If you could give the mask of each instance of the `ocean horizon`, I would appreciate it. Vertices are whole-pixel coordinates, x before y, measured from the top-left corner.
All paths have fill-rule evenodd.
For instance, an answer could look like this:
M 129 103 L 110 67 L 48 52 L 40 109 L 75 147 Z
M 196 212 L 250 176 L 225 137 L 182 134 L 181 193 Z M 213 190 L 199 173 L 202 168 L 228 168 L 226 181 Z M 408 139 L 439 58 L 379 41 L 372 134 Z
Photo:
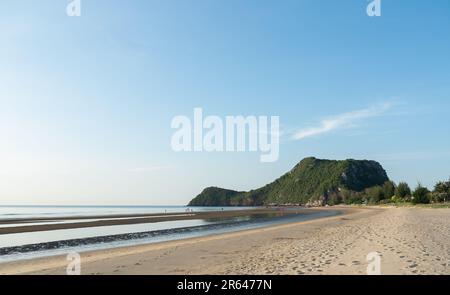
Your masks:
M 181 205 L 0 205 L 0 220 L 28 218 L 26 219 L 52 217 L 71 217 L 95 215 L 102 215 L 106 216 L 111 215 L 149 214 L 162 213 L 183 213 L 188 209 L 195 212 L 240 210 L 245 209 L 254 208 L 256 207 L 231 207 L 227 206 L 215 207 L 205 207 Z

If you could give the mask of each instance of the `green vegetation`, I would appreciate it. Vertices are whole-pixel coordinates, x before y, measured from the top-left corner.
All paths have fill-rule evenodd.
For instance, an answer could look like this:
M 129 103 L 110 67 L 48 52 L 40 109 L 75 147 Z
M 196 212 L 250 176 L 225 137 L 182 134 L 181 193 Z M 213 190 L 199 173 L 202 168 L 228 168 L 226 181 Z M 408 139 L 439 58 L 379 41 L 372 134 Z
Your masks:
M 430 200 L 429 196 L 430 192 L 426 187 L 424 187 L 420 184 L 419 183 L 417 187 L 415 190 L 412 195 L 412 203 L 415 204 L 426 204 L 430 203 Z
M 249 193 L 251 197 L 256 196 L 266 204 L 303 204 L 312 203 L 335 204 L 343 202 L 340 190 L 345 189 L 351 191 L 360 191 L 376 185 L 381 185 L 388 180 L 386 173 L 379 163 L 372 161 L 364 161 L 348 160 L 342 161 L 322 160 L 314 158 L 305 158 L 289 172 L 273 182 L 255 191 Z
M 205 189 L 202 193 L 189 203 L 190 206 L 231 206 L 235 205 L 232 200 L 235 197 L 243 193 L 241 192 L 214 187 L 210 187 Z
M 402 182 L 399 183 L 396 189 L 396 195 L 392 198 L 392 202 L 398 205 L 404 204 L 406 207 L 410 204 L 415 205 L 421 205 L 422 207 L 437 208 L 446 208 L 450 207 L 450 203 L 447 202 L 450 201 L 450 180 L 448 181 L 441 181 L 436 184 L 433 191 L 429 191 L 429 189 L 423 186 L 419 183 L 415 190 L 411 194 L 411 191 L 406 183 Z
M 432 192 L 419 184 L 413 193 L 407 183 L 401 182 L 397 185 L 388 179 L 385 171 L 380 164 L 374 161 L 362 160 L 346 160 L 342 161 L 324 160 L 313 158 L 305 158 L 290 171 L 273 182 L 258 189 L 247 192 L 241 192 L 214 187 L 207 188 L 190 202 L 190 206 L 247 206 L 270 205 L 297 205 L 316 206 L 344 204 L 395 204 L 401 206 L 416 205 L 433 207 L 450 207 L 450 194 L 450 181 L 438 182 Z
M 393 197 L 395 193 L 395 184 L 391 181 L 387 181 L 381 186 L 376 186 L 366 189 L 364 193 L 361 195 L 362 199 L 366 201 L 366 203 L 372 204 L 381 203 L 385 203 Z
M 433 191 L 430 196 L 430 199 L 432 203 L 438 203 L 450 201 L 450 180 L 448 181 L 441 181 L 436 184 Z
M 389 180 L 385 171 L 380 164 L 374 161 L 360 160 L 346 160 L 342 161 L 324 160 L 313 158 L 305 158 L 290 171 L 273 182 L 261 188 L 247 192 L 239 192 L 217 188 L 207 188 L 189 203 L 189 205 L 206 206 L 222 206 L 229 205 L 233 206 L 248 205 L 265 205 L 274 204 L 281 205 L 292 204 L 311 205 L 338 204 L 348 200 L 344 197 L 343 192 L 348 192 L 350 200 L 353 197 L 362 198 L 354 194 L 375 186 L 382 186 Z M 385 198 L 384 190 L 381 198 Z
M 397 198 L 397 200 L 403 200 L 408 199 L 408 201 L 411 197 L 411 190 L 409 186 L 406 182 L 400 182 L 396 188 L 395 195 Z

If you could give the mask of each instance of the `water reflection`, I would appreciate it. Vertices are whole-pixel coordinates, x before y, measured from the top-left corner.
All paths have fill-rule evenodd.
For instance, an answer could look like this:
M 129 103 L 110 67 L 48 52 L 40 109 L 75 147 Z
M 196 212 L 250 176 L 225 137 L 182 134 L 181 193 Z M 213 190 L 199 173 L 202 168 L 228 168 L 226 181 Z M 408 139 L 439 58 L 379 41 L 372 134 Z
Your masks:
M 270 225 L 301 221 L 323 217 L 337 215 L 339 211 L 322 211 L 288 214 L 284 212 L 276 211 L 272 213 L 261 213 L 236 217 L 199 219 L 193 220 L 170 221 L 151 223 L 83 228 L 12 234 L 0 235 L 0 261 L 6 261 L 65 253 L 69 251 L 84 251 L 98 249 L 103 249 L 147 243 L 151 243 L 203 236 L 263 227 Z

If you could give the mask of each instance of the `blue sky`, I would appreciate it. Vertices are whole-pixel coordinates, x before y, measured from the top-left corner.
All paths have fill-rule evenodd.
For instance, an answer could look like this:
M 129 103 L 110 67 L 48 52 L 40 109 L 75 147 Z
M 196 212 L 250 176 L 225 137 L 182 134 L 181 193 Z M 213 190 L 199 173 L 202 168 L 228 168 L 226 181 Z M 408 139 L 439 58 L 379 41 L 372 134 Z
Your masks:
M 379 160 L 394 181 L 408 181 L 412 187 L 419 181 L 428 186 L 450 177 L 450 2 L 443 0 L 430 1 L 382 0 L 382 17 L 370 18 L 365 12 L 369 1 L 293 0 L 274 1 L 238 0 L 162 0 L 154 1 L 82 0 L 82 17 L 68 17 L 65 12 L 68 1 L 56 0 L 27 1 L 22 0 L 0 2 L 0 32 L 2 39 L 0 50 L 0 204 L 183 204 L 207 186 L 213 185 L 242 190 L 258 187 L 281 175 L 306 156 L 335 159 L 355 158 Z M 177 115 L 192 116 L 194 107 L 201 107 L 206 115 L 279 115 L 282 128 L 280 159 L 274 163 L 260 163 L 258 153 L 174 153 L 170 146 L 172 118 Z

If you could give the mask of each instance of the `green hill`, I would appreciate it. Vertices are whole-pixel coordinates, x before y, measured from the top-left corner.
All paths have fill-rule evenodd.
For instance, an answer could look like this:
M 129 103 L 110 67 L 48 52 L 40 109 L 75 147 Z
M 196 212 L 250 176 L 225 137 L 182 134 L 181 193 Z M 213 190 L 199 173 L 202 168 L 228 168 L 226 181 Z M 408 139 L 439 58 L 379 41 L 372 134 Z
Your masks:
M 232 199 L 234 199 L 245 192 L 239 192 L 232 190 L 224 189 L 216 187 L 209 187 L 205 189 L 200 194 L 188 204 L 191 206 L 230 206 L 237 203 L 232 202 Z
M 342 199 L 343 192 L 350 193 L 356 193 L 372 187 L 382 185 L 389 180 L 385 171 L 378 162 L 366 160 L 345 160 L 341 161 L 331 160 L 323 160 L 310 157 L 312 158 L 305 158 L 290 171 L 273 182 L 258 189 L 247 192 L 239 192 L 215 187 L 206 189 L 188 204 L 192 206 L 229 206 L 262 205 L 275 204 L 279 205 L 286 204 L 299 204 L 304 205 L 308 204 L 321 205 L 329 203 L 335 203 Z

